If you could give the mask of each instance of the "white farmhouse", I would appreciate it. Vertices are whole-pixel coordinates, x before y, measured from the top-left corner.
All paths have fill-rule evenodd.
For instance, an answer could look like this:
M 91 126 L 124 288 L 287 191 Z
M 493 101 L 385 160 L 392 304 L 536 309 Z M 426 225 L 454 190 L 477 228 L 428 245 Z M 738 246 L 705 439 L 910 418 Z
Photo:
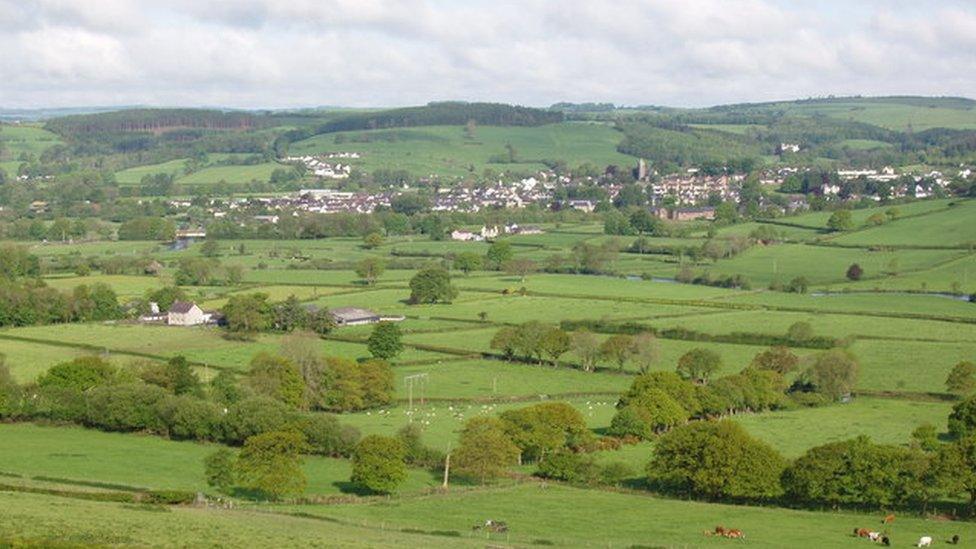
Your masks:
M 189 302 L 175 301 L 169 310 L 167 316 L 167 324 L 178 326 L 193 326 L 205 324 L 209 319 L 209 315 L 205 314 L 195 303 Z

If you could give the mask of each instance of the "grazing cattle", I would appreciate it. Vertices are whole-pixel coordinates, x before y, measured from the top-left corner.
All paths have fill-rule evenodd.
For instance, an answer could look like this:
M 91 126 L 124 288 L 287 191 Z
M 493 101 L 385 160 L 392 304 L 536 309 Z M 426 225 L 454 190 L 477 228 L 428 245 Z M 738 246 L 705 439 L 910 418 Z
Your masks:
M 876 542 L 880 542 L 881 540 L 881 533 L 872 531 L 870 533 L 869 531 L 867 537 L 872 541 Z
M 862 538 L 867 538 L 870 532 L 869 529 L 865 528 L 855 528 L 853 531 L 854 536 Z
M 922 536 L 916 545 L 916 547 L 930 547 L 932 543 L 933 539 L 931 536 Z
M 890 546 L 890 540 L 888 536 L 884 535 L 879 542 L 886 546 Z
M 954 534 L 956 535 L 953 535 L 949 542 L 950 544 L 957 545 L 959 541 L 960 538 L 958 534 Z
M 895 519 L 895 515 L 893 514 L 888 514 L 884 518 L 883 517 L 882 524 L 891 524 L 893 523 Z
M 726 529 L 722 526 L 720 525 L 715 527 L 714 532 L 715 535 L 722 536 L 724 537 L 726 534 Z
M 735 539 L 744 539 L 745 535 L 741 530 L 737 529 L 729 529 L 725 535 L 725 537 Z

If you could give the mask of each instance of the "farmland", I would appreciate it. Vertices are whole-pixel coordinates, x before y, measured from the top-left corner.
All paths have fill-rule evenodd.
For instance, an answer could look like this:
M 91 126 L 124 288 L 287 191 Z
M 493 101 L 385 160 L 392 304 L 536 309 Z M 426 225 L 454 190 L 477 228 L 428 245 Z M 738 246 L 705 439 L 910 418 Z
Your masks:
M 146 150 L 96 155 L 106 173 L 57 171 L 28 180 L 37 192 L 63 187 L 63 195 L 14 195 L 4 231 L 0 312 L 0 544 L 210 545 L 343 546 L 722 546 L 727 540 L 701 533 L 721 525 L 743 529 L 749 545 L 764 547 L 856 546 L 850 528 L 877 524 L 881 513 L 898 512 L 897 524 L 884 527 L 899 546 L 922 535 L 975 537 L 964 490 L 946 479 L 945 453 L 963 440 L 949 417 L 974 389 L 952 379 L 976 358 L 976 200 L 955 182 L 933 199 L 841 199 L 760 188 L 758 201 L 713 220 L 649 220 L 651 180 L 699 167 L 722 171 L 725 159 L 742 160 L 750 183 L 795 160 L 771 152 L 795 131 L 818 139 L 799 161 L 818 168 L 918 153 L 906 130 L 975 128 L 967 103 L 851 99 L 769 104 L 689 111 L 564 115 L 535 109 L 522 125 L 423 117 L 456 104 L 377 112 L 254 114 L 255 129 L 232 129 L 241 113 L 207 112 L 204 128 L 177 134 L 192 145 L 147 130 L 131 142 L 112 117 L 99 118 L 92 136 L 70 122 L 2 127 L 3 168 L 63 147 L 144 145 Z M 871 476 L 882 487 L 832 499 L 800 494 L 783 473 L 824 445 L 873 451 L 899 474 Z M 752 468 L 733 462 L 711 492 L 656 476 L 673 437 L 696 429 L 732 431 L 715 460 L 747 447 L 770 458 Z M 499 180 L 521 185 L 531 174 L 552 200 L 519 206 L 435 207 L 432 200 L 450 192 L 492 189 Z M 296 206 L 296 190 L 313 186 L 392 197 L 388 205 L 328 213 Z M 351 177 L 328 182 L 297 169 L 280 182 L 285 156 L 356 152 Z M 268 437 L 294 450 L 295 468 L 269 486 L 255 483 L 247 461 Z M 368 485 L 361 470 L 375 441 L 393 445 L 375 452 L 404 468 L 392 489 Z M 501 440 L 498 471 L 471 466 L 473 424 Z M 933 145 L 906 176 L 938 168 L 952 175 L 964 158 L 944 159 Z M 480 240 L 451 239 L 452 231 L 486 232 L 494 226 L 520 226 L 514 233 Z M 158 174 L 170 175 L 179 192 L 164 196 L 149 187 Z M 567 423 L 529 438 L 519 431 L 537 420 Z M 656 173 L 638 183 L 629 170 L 644 155 Z M 471 529 L 504 520 L 506 533 Z M 35 158 L 22 172 L 51 167 Z M 795 198 L 805 204 L 796 212 L 782 206 Z

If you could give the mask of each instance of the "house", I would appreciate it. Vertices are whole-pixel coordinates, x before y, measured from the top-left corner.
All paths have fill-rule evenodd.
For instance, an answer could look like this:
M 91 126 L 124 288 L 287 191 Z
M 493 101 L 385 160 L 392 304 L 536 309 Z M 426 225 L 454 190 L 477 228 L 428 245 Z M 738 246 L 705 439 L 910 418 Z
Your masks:
M 480 241 L 485 239 L 481 235 L 473 233 L 469 231 L 461 230 L 454 230 L 451 234 L 451 239 L 457 241 Z
M 796 153 L 800 152 L 801 148 L 800 144 L 792 143 L 780 143 L 776 150 L 776 155 L 781 155 L 787 153 Z
M 208 315 L 193 302 L 175 301 L 170 308 L 167 314 L 167 324 L 179 326 L 193 326 L 205 324 L 210 320 L 210 315 Z
M 351 326 L 378 323 L 381 319 L 380 315 L 370 310 L 352 307 L 344 307 L 330 310 L 330 313 L 337 326 Z
M 701 219 L 714 219 L 715 215 L 715 207 L 693 207 L 691 208 L 678 208 L 674 209 L 662 208 L 657 208 L 654 212 L 655 216 L 661 219 L 677 221 L 685 221 Z

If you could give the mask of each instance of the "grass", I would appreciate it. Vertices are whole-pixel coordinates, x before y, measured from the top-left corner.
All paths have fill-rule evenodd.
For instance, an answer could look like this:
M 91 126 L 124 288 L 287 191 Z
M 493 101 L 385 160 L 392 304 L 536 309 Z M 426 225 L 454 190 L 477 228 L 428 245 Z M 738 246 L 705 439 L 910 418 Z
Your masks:
M 352 161 L 353 166 L 371 172 L 380 169 L 404 169 L 415 175 L 425 176 L 433 174 L 448 177 L 463 177 L 470 174 L 481 174 L 484 170 L 529 172 L 544 169 L 543 160 L 563 160 L 573 166 L 588 162 L 601 167 L 608 165 L 631 166 L 637 159 L 615 151 L 622 135 L 608 125 L 569 122 L 536 127 L 504 127 L 482 126 L 477 128 L 473 139 L 466 138 L 462 126 L 438 126 L 390 131 L 354 132 L 321 135 L 291 144 L 289 154 L 296 155 L 345 151 L 362 153 L 362 159 Z M 506 144 L 511 144 L 517 152 L 517 164 L 495 164 L 488 162 L 492 156 L 506 154 Z M 372 137 L 373 141 L 336 143 L 336 136 L 356 138 L 363 135 Z M 395 141 L 382 140 L 382 136 L 397 136 Z
M 722 525 L 744 530 L 749 547 L 861 547 L 867 542 L 849 535 L 853 527 L 877 524 L 880 516 L 849 513 L 828 513 L 667 500 L 647 496 L 589 490 L 552 485 L 544 489 L 532 484 L 484 491 L 472 491 L 408 501 L 309 509 L 316 514 L 349 520 L 366 520 L 372 523 L 384 522 L 415 527 L 470 531 L 471 526 L 489 519 L 506 521 L 510 531 L 507 541 L 524 545 L 543 538 L 558 546 L 578 546 L 625 547 L 629 545 L 672 547 L 696 546 L 723 547 L 740 543 L 702 535 L 703 531 Z M 895 545 L 904 545 L 926 534 L 942 541 L 957 532 L 966 540 L 976 535 L 976 525 L 968 523 L 936 522 L 900 516 L 896 525 L 890 527 Z
M 57 427 L 28 424 L 0 424 L 0 435 L 5 443 L 0 450 L 0 470 L 7 473 L 119 484 L 144 489 L 164 489 L 212 492 L 205 482 L 203 459 L 222 445 L 173 441 L 151 436 L 101 432 L 74 427 Z M 334 495 L 342 493 L 351 473 L 350 461 L 316 456 L 305 457 L 304 471 L 308 482 L 306 495 Z M 425 471 L 411 470 L 408 480 L 403 486 L 403 492 L 418 491 L 434 484 L 434 478 Z
M 839 404 L 818 408 L 771 412 L 741 416 L 734 419 L 751 434 L 769 443 L 786 456 L 793 459 L 812 447 L 865 435 L 880 443 L 901 445 L 907 444 L 913 429 L 925 423 L 933 425 L 941 432 L 945 431 L 947 417 L 952 404 L 860 397 L 847 404 Z
M 897 219 L 885 225 L 843 235 L 835 239 L 835 242 L 843 244 L 896 246 L 901 245 L 923 245 L 930 244 L 964 246 L 976 241 L 976 202 L 965 201 L 947 210 L 916 217 Z
M 3 145 L 2 149 L 4 153 L 0 160 L 16 162 L 22 153 L 38 156 L 47 149 L 62 142 L 57 135 L 38 126 L 27 124 L 20 125 L 2 124 L 0 128 L 0 141 Z M 7 171 L 9 173 L 16 174 L 16 169 Z

